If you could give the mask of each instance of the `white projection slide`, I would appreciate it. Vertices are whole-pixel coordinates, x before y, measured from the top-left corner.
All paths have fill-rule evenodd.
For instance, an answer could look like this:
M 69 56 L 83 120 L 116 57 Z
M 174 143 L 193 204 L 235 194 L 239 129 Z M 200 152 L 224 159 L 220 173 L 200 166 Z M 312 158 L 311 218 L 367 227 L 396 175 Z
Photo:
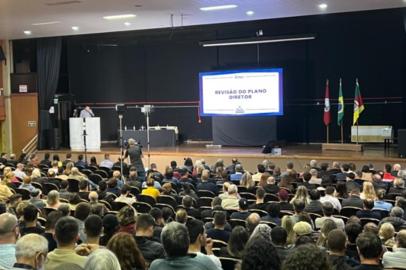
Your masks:
M 283 115 L 283 84 L 282 86 L 283 74 L 282 69 L 277 68 L 273 69 L 262 69 L 240 70 L 227 71 L 205 72 L 199 74 L 200 88 L 200 112 L 202 116 L 208 116 L 225 115 L 229 116 L 260 115 Z

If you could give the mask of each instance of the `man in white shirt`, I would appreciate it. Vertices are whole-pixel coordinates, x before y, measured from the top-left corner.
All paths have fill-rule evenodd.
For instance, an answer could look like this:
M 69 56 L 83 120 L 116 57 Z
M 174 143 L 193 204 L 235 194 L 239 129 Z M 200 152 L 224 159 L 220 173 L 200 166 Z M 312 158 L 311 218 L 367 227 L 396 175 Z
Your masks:
M 15 170 L 14 171 L 14 175 L 18 178 L 22 180 L 27 176 L 25 172 L 24 171 L 24 164 L 20 163 L 18 163 Z
M 110 158 L 108 153 L 105 153 L 104 158 L 105 159 L 101 161 L 99 165 L 99 167 L 102 167 L 111 169 L 113 167 L 114 163 Z
M 318 171 L 316 169 L 312 169 L 308 172 L 311 174 L 311 178 L 308 182 L 309 184 L 316 185 L 321 185 L 322 179 L 320 178 L 318 178 Z
M 81 110 L 80 114 L 80 118 L 85 118 L 94 117 L 94 113 L 92 111 L 89 106 L 87 106 L 82 110 Z
M 124 184 L 121 189 L 121 195 L 115 199 L 115 202 L 121 202 L 126 203 L 130 205 L 131 205 L 136 201 L 135 197 L 128 197 L 130 193 L 131 187 L 129 185 L 125 184 Z
M 208 239 L 205 231 L 203 222 L 199 220 L 195 219 L 189 219 L 186 224 L 188 230 L 190 241 L 188 252 L 190 254 L 196 254 L 197 257 L 203 257 L 200 259 L 209 259 L 213 262 L 216 267 L 215 269 L 220 270 L 222 269 L 221 263 L 219 259 L 214 254 L 212 250 L 213 246 L 213 242 L 209 237 Z M 201 253 L 201 248 L 204 247 L 206 254 Z
M 386 270 L 386 268 L 388 268 L 405 269 L 406 265 L 406 230 L 401 230 L 397 235 L 396 240 L 396 244 L 393 248 L 393 252 L 388 252 L 390 251 L 385 252 L 383 256 L 383 264 Z
M 342 207 L 341 208 L 341 204 L 339 201 L 336 197 L 334 197 L 335 188 L 331 186 L 328 186 L 325 191 L 325 196 L 320 198 L 320 202 L 322 203 L 326 202 L 330 202 L 337 211 L 340 212 Z
M 324 223 L 327 219 L 329 219 L 335 222 L 337 226 L 338 229 L 344 230 L 345 226 L 344 221 L 340 218 L 333 217 L 333 214 L 334 210 L 333 205 L 329 202 L 325 202 L 322 207 L 324 216 L 320 218 L 316 218 L 315 221 L 315 226 L 317 229 L 321 229 Z

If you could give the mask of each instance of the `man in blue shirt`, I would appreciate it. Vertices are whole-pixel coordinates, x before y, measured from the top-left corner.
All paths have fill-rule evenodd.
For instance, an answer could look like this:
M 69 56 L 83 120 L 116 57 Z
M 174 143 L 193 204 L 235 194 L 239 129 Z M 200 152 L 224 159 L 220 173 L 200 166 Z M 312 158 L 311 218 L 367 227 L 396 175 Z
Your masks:
M 0 215 L 0 269 L 11 269 L 16 261 L 15 252 L 15 245 L 19 231 L 18 226 L 18 222 L 17 218 L 13 215 L 9 213 L 4 213 Z
M 377 199 L 374 203 L 374 206 L 373 210 L 377 210 L 376 209 L 388 211 L 388 214 L 393 206 L 392 204 L 384 201 L 384 197 L 386 192 L 385 191 L 384 189 L 379 189 L 377 193 L 378 201 Z

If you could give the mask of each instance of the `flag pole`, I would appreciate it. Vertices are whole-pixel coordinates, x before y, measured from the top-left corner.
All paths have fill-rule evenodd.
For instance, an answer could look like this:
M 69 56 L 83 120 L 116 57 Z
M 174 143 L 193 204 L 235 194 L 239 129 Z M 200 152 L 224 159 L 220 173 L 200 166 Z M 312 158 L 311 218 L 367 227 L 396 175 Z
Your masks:
M 359 127 L 358 123 L 358 119 L 356 122 L 356 144 L 360 143 L 359 142 L 359 139 L 358 134 L 359 136 L 358 131 L 358 125 Z
M 343 140 L 344 135 L 343 130 L 343 124 L 341 124 L 341 144 L 345 143 L 344 142 L 344 138 Z
M 326 128 L 327 141 L 327 145 L 329 142 L 329 125 L 327 125 Z

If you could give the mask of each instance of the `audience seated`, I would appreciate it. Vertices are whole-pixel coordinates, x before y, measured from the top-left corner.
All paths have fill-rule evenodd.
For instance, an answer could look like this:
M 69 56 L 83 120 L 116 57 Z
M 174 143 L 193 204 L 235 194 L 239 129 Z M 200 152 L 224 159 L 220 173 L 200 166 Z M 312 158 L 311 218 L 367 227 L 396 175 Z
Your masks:
M 0 268 L 8 269 L 12 268 L 16 261 L 15 250 L 15 244 L 19 235 L 18 222 L 17 217 L 9 213 L 4 213 L 0 215 Z
M 372 211 L 372 210 L 374 206 L 374 201 L 371 199 L 365 199 L 363 202 L 363 210 L 361 210 L 357 211 L 356 216 L 359 218 L 368 218 L 381 219 L 381 216 L 379 212 Z
M 55 236 L 57 243 L 57 248 L 51 252 L 48 253 L 47 258 L 45 265 L 45 269 L 50 270 L 58 270 L 63 269 L 63 265 L 66 263 L 70 263 L 78 266 L 84 268 L 87 258 L 88 257 L 79 255 L 75 252 L 75 248 L 76 244 L 79 239 L 79 227 L 77 222 L 74 218 L 70 217 L 62 217 L 57 221 L 55 228 Z
M 207 231 L 207 235 L 208 237 L 213 239 L 214 240 L 220 240 L 224 242 L 228 242 L 230 236 L 230 232 L 226 230 L 225 231 L 226 219 L 226 215 L 223 211 L 219 211 L 214 214 L 214 222 L 213 220 L 214 225 L 215 226 Z
M 175 222 L 171 222 L 163 228 L 161 237 L 162 243 L 166 253 L 167 257 L 166 259 L 157 259 L 153 261 L 150 267 L 150 270 L 177 269 L 181 270 L 184 269 L 203 270 L 207 270 L 216 269 L 216 267 L 212 261 L 203 256 L 188 256 L 188 252 L 190 243 L 190 240 L 187 227 L 185 225 Z
M 0 268 L 11 269 L 43 268 L 45 263 L 47 269 L 146 269 L 150 266 L 154 269 L 228 269 L 228 263 L 235 263 L 236 269 L 382 269 L 380 259 L 386 267 L 404 268 L 406 194 L 401 177 L 406 177 L 406 172 L 394 164 L 392 172 L 388 165 L 385 172 L 394 176 L 393 181 L 381 181 L 384 172 L 374 169 L 372 164 L 362 165 L 362 171 L 357 171 L 354 163 L 333 163 L 330 170 L 328 164 L 321 164 L 319 169 L 316 159 L 305 165 L 303 171 L 297 172 L 290 161 L 283 172 L 267 159 L 259 165 L 253 181 L 250 171 L 244 171 L 241 163 L 237 159 L 228 168 L 221 159 L 210 167 L 202 158 L 193 164 L 192 158 L 187 158 L 183 167 L 168 166 L 164 175 L 152 163 L 146 180 L 139 178 L 136 171 L 124 172 L 109 170 L 108 166 L 102 166 L 111 178 L 97 179 L 97 185 L 87 179 L 88 172 L 82 174 L 69 158 L 64 166 L 56 154 L 52 169 L 38 162 L 38 155 L 29 155 L 14 172 L 12 167 L 4 167 L 0 186 Z M 128 184 L 136 186 L 142 194 L 157 198 L 161 195 L 168 195 L 175 199 L 173 207 L 152 203 L 150 210 L 145 204 L 135 203 L 139 192 Z M 206 207 L 208 199 L 199 199 L 206 190 L 214 192 L 210 207 Z M 71 184 L 76 184 L 67 178 L 76 179 L 80 191 L 73 191 Z M 32 191 L 12 194 L 18 186 Z M 93 161 L 89 169 L 97 173 L 97 162 Z M 317 259 L 312 266 L 307 262 L 316 255 Z M 40 172 L 48 170 L 48 176 L 42 177 Z M 27 175 L 22 180 L 14 175 Z M 102 263 L 95 268 L 97 259 Z M 223 266 L 217 256 L 222 256 Z M 35 256 L 31 250 L 39 250 Z M 141 200 L 148 199 L 140 195 Z M 19 244 L 23 251 L 18 251 Z
M 230 215 L 230 219 L 236 219 L 245 220 L 250 214 L 250 212 L 248 212 L 248 207 L 249 209 L 248 201 L 245 199 L 243 198 L 239 200 L 239 209 L 238 211 L 233 213 Z
M 357 238 L 356 243 L 359 254 L 360 260 L 360 265 L 355 269 L 360 270 L 368 270 L 383 269 L 380 262 L 382 255 L 383 249 L 381 241 L 377 235 L 369 232 L 365 232 L 360 234 Z
M 406 269 L 406 230 L 403 230 L 399 231 L 396 237 L 396 243 L 394 249 L 393 247 L 393 252 L 388 251 L 383 254 L 383 264 L 385 268 L 393 268 Z
M 48 243 L 46 238 L 37 234 L 27 234 L 23 236 L 16 242 L 15 251 L 16 262 L 13 266 L 12 270 L 33 269 L 43 269 L 45 264 L 46 257 L 48 252 Z
M 156 259 L 163 258 L 165 257 L 164 247 L 159 243 L 152 240 L 154 230 L 153 230 L 155 222 L 152 216 L 148 214 L 141 214 L 137 217 L 135 237 L 137 245 L 141 252 L 147 264 L 149 264 Z M 160 237 L 163 237 L 163 230 Z
M 197 259 L 201 262 L 205 264 L 214 264 L 216 267 L 212 269 L 217 269 L 221 270 L 222 269 L 220 260 L 215 256 L 214 256 L 212 248 L 213 248 L 213 243 L 211 239 L 206 237 L 204 226 L 203 222 L 195 219 L 191 219 L 187 221 L 186 226 L 188 230 L 189 235 L 190 243 L 188 250 L 188 254 L 195 254 Z M 205 251 L 205 254 L 201 253 L 202 247 Z

